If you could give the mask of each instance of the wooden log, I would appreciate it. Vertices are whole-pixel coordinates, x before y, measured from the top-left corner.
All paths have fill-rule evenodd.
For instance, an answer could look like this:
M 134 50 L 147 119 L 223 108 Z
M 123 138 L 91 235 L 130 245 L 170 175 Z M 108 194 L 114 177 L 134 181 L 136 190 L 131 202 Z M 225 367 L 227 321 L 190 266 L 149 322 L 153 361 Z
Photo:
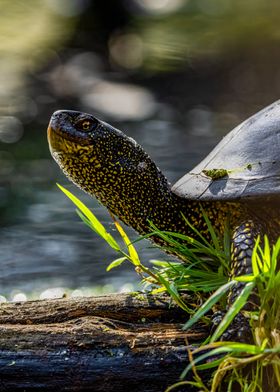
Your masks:
M 123 391 L 147 392 L 164 391 L 166 387 L 177 381 L 182 371 L 188 364 L 188 346 L 204 339 L 206 332 L 202 328 L 186 332 L 182 331 L 182 325 L 188 316 L 165 296 L 152 296 L 144 294 L 116 294 L 89 298 L 48 300 L 11 303 L 1 303 L 0 311 L 0 391 L 112 391 L 116 392 Z

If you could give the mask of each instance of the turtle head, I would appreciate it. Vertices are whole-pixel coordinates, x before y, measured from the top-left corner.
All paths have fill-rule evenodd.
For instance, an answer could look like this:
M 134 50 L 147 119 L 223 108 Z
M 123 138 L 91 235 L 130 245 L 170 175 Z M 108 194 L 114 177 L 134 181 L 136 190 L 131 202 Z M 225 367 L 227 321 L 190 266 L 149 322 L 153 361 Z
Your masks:
M 162 187 L 165 180 L 155 164 L 140 146 L 134 140 L 115 128 L 89 114 L 74 111 L 62 110 L 54 113 L 51 118 L 48 129 L 48 139 L 52 156 L 69 179 L 89 194 L 96 196 L 109 210 L 118 216 L 126 223 L 130 224 L 140 231 L 136 226 L 137 215 L 149 215 L 147 208 L 153 210 L 151 199 L 156 199 L 155 195 Z M 131 222 L 132 215 L 135 222 Z

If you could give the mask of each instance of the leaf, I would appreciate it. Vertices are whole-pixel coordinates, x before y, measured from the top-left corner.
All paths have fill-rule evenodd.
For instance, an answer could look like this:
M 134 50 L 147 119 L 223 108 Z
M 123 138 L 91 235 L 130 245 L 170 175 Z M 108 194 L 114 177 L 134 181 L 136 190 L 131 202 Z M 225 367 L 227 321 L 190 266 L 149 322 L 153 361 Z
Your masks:
M 127 260 L 127 257 L 122 257 L 120 258 L 119 258 L 113 261 L 107 266 L 106 270 L 107 272 L 116 267 L 120 265 L 126 260 Z
M 83 221 L 90 227 L 101 237 L 116 251 L 120 251 L 120 248 L 116 241 L 112 236 L 112 235 L 107 232 L 105 228 L 102 224 L 90 210 L 75 196 L 69 191 L 59 184 L 57 184 L 57 185 L 62 192 L 76 205 L 79 210 L 78 214 Z
M 118 221 L 112 216 L 114 221 L 114 223 L 124 242 L 127 247 L 132 263 L 136 266 L 137 266 L 141 265 L 138 254 L 135 248 L 132 244 L 129 238 Z

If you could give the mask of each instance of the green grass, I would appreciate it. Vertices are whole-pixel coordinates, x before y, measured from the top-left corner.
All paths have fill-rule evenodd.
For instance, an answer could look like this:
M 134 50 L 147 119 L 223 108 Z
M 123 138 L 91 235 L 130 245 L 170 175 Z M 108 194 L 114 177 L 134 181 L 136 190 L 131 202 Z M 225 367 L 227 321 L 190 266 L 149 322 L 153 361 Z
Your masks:
M 183 329 L 189 329 L 200 319 L 210 324 L 210 314 L 213 309 L 225 309 L 227 293 L 239 280 L 245 284 L 243 290 L 228 310 L 213 334 L 204 345 L 189 353 L 190 363 L 181 375 L 181 381 L 167 389 L 170 391 L 175 390 L 183 385 L 193 385 L 198 391 L 213 392 L 233 392 L 238 384 L 241 391 L 251 392 L 267 390 L 266 381 L 270 392 L 280 391 L 280 272 L 276 269 L 280 250 L 280 238 L 274 246 L 270 244 L 267 237 L 257 239 L 252 257 L 253 274 L 227 280 L 230 263 L 230 231 L 226 230 L 224 237 L 220 238 L 211 225 L 206 215 L 204 214 L 211 240 L 207 241 L 186 219 L 186 223 L 193 232 L 196 239 L 177 233 L 171 233 L 158 230 L 151 222 L 151 232 L 148 236 L 157 236 L 164 241 L 166 250 L 179 256 L 183 261 L 166 261 L 152 260 L 150 269 L 142 263 L 133 244 L 118 221 L 112 216 L 114 223 L 121 238 L 121 242 L 113 237 L 89 209 L 69 191 L 59 185 L 58 186 L 76 206 L 79 217 L 112 248 L 117 252 L 118 258 L 107 267 L 107 272 L 126 261 L 130 262 L 142 278 L 144 286 L 154 293 L 167 292 L 180 307 L 189 314 L 189 319 Z M 253 340 L 251 344 L 236 342 L 223 342 L 217 341 L 246 303 L 253 290 L 259 294 L 260 304 L 256 310 L 243 312 L 251 325 Z M 211 386 L 204 384 L 199 372 L 208 369 L 213 369 Z M 181 295 L 182 291 L 190 293 L 193 299 L 192 304 L 186 304 Z M 193 375 L 192 381 L 185 381 L 186 376 L 190 376 L 191 370 Z

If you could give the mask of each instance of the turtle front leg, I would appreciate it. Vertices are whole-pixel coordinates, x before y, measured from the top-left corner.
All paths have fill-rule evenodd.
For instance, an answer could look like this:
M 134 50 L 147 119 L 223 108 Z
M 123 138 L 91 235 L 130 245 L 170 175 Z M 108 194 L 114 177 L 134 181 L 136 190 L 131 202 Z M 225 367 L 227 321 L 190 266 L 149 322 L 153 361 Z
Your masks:
M 230 277 L 233 278 L 239 276 L 252 274 L 252 256 L 253 250 L 257 236 L 259 235 L 261 231 L 259 226 L 251 220 L 248 220 L 235 228 L 232 238 L 231 255 L 231 272 Z M 234 287 L 230 293 L 228 297 L 228 307 L 234 302 L 241 292 L 244 287 L 244 283 L 238 282 Z M 246 305 L 244 309 L 248 310 L 252 310 L 255 306 L 254 302 L 255 296 L 253 296 Z
M 255 240 L 260 233 L 260 227 L 250 220 L 248 220 L 235 228 L 232 238 L 231 257 L 231 278 L 238 276 L 247 275 L 252 273 L 252 256 Z M 227 341 L 231 341 L 236 340 L 242 342 L 247 342 L 253 339 L 252 338 L 251 329 L 249 325 L 248 320 L 242 313 L 239 313 L 222 336 L 220 340 Z M 244 287 L 244 283 L 238 282 L 229 293 L 227 301 L 227 309 L 231 306 L 240 294 Z M 252 294 L 250 297 L 248 302 L 243 309 L 246 310 L 253 310 L 256 306 L 256 295 Z M 225 312 L 217 312 L 212 319 L 214 325 L 219 324 Z

